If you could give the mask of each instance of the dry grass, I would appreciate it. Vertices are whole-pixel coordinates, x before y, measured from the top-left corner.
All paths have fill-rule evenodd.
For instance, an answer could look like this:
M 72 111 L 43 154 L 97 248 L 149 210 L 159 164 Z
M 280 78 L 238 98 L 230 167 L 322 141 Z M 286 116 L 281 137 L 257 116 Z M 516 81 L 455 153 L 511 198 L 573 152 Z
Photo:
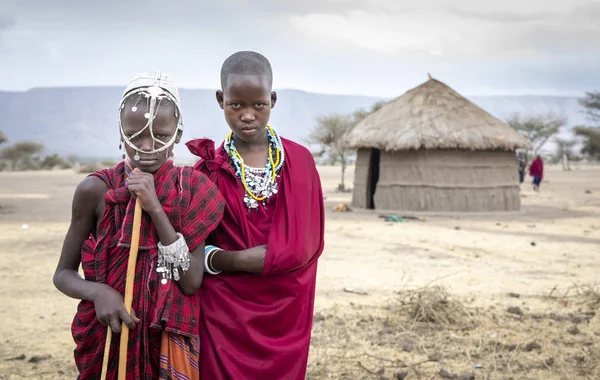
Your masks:
M 597 340 L 600 335 L 600 322 L 595 315 L 599 293 L 594 287 L 581 287 L 578 294 L 553 296 L 546 313 L 523 312 L 515 306 L 509 313 L 506 308 L 493 306 L 482 308 L 453 299 L 444 287 L 435 286 L 401 293 L 386 306 L 360 306 L 338 307 L 316 315 L 313 331 L 312 350 L 308 379 L 476 379 L 512 379 L 517 380 L 550 379 L 581 379 L 590 380 L 600 378 L 600 347 Z
M 470 314 L 461 302 L 453 299 L 445 288 L 439 286 L 435 286 L 430 288 L 428 287 L 414 291 L 407 291 L 398 293 L 399 297 L 393 301 L 390 307 L 391 311 L 397 311 L 401 315 L 409 315 L 415 323 L 432 323 L 447 327 L 459 325 L 466 328 L 475 324 Z
M 600 286 L 584 285 L 575 285 L 568 291 L 575 294 L 572 297 L 576 303 L 578 307 L 583 307 L 587 309 L 596 310 L 600 308 Z

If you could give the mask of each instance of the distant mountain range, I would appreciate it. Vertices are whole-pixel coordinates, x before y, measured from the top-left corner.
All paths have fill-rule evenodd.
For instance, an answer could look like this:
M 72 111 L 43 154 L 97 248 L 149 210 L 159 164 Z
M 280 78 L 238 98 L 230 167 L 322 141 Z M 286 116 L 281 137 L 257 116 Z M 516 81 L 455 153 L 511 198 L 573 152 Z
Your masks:
M 78 88 L 37 88 L 24 92 L 0 92 L 0 128 L 11 142 L 29 140 L 43 143 L 47 153 L 71 154 L 91 158 L 119 158 L 119 143 L 117 117 L 117 110 L 122 90 L 118 87 L 82 87 Z M 348 113 L 361 108 L 368 108 L 380 99 L 375 97 L 343 95 L 329 95 L 293 90 L 278 90 L 278 104 L 272 112 L 271 124 L 284 136 L 303 143 L 313 127 L 317 116 L 334 113 Z M 586 122 L 576 97 L 542 96 L 476 96 L 469 99 L 493 115 L 504 120 L 516 113 L 524 114 L 554 112 L 568 117 L 568 126 L 561 134 L 570 136 L 570 127 Z M 200 137 L 208 137 L 220 141 L 228 131 L 221 110 L 216 104 L 214 90 L 201 90 L 182 89 L 181 94 L 185 130 L 183 141 Z M 179 146 L 175 152 L 178 158 L 191 158 L 184 146 Z

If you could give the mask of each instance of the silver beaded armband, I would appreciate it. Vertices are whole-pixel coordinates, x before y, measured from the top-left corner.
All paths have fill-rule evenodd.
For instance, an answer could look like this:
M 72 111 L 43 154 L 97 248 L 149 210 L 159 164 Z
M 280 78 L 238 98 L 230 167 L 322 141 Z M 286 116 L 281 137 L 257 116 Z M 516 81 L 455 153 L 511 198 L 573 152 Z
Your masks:
M 179 269 L 184 273 L 188 270 L 190 265 L 189 250 L 185 239 L 181 233 L 177 233 L 178 239 L 173 243 L 167 246 L 163 246 L 159 241 L 158 246 L 158 259 L 156 271 L 163 276 L 162 277 L 161 283 L 165 284 L 172 279 L 176 281 L 180 280 Z

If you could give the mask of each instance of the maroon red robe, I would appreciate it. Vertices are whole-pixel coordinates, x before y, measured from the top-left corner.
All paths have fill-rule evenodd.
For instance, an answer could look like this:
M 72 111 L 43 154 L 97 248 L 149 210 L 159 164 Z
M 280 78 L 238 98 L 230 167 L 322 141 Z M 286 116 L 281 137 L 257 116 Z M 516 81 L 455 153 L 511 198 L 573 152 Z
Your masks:
M 249 211 L 243 202 L 244 188 L 229 162 L 229 158 L 222 146 L 215 152 L 213 140 L 203 139 L 187 142 L 189 151 L 202 158 L 195 167 L 216 183 L 226 202 L 223 220 L 207 241 L 230 252 L 267 244 L 267 251 L 262 275 L 246 274 L 222 274 L 215 276 L 205 276 L 200 293 L 201 311 L 200 337 L 201 341 L 200 372 L 201 379 L 220 380 L 238 379 L 253 380 L 296 380 L 305 379 L 312 323 L 318 258 L 324 248 L 324 207 L 320 179 L 311 153 L 303 146 L 282 138 L 285 154 L 285 161 L 280 173 L 278 194 L 272 199 L 266 210 L 261 205 L 258 210 Z
M 143 212 L 138 257 L 136 267 L 132 307 L 141 321 L 129 334 L 127 369 L 127 380 L 157 379 L 159 371 L 161 335 L 162 330 L 181 335 L 197 350 L 199 346 L 198 329 L 199 299 L 197 295 L 187 296 L 183 294 L 176 283 L 172 281 L 165 285 L 160 284 L 160 277 L 156 271 L 158 234 L 149 215 Z M 105 182 L 110 188 L 105 197 L 106 208 L 95 235 L 91 237 L 83 244 L 81 256 L 82 268 L 86 280 L 105 283 L 123 294 L 124 290 L 131 237 L 135 201 L 125 185 L 125 171 L 123 162 L 115 167 L 92 174 Z M 203 175 L 189 167 L 175 167 L 169 160 L 154 175 L 158 197 L 174 228 L 184 236 L 190 251 L 194 251 L 221 220 L 224 203 L 216 186 Z M 80 302 L 72 327 L 73 336 L 76 343 L 75 360 L 82 380 L 100 378 L 107 328 L 101 325 L 97 319 L 93 302 L 85 301 Z M 115 334 L 112 339 L 107 379 L 117 379 L 119 334 Z
M 536 158 L 532 163 L 530 167 L 530 176 L 533 177 L 539 177 L 540 181 L 543 179 L 543 162 L 540 158 Z

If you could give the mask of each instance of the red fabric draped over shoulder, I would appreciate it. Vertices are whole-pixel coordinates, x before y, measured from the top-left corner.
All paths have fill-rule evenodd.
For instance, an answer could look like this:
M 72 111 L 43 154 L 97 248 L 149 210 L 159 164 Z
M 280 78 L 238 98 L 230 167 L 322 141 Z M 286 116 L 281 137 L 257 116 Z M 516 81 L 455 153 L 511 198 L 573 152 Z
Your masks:
M 284 379 L 299 380 L 305 378 L 312 323 L 317 266 L 317 260 L 324 248 L 324 207 L 320 180 L 312 155 L 305 147 L 282 138 L 286 158 L 279 179 L 279 189 L 274 207 L 249 212 L 243 201 L 244 189 L 229 162 L 229 158 L 222 146 L 215 151 L 213 140 L 203 139 L 188 142 L 188 147 L 192 153 L 203 158 L 194 166 L 215 182 L 226 202 L 223 220 L 209 238 L 209 242 L 229 251 L 236 251 L 267 244 L 267 250 L 263 275 L 243 274 L 223 274 L 216 276 L 205 276 L 201 291 L 201 304 L 202 312 L 200 330 L 201 343 L 200 370 L 202 378 L 218 380 L 233 379 Z

